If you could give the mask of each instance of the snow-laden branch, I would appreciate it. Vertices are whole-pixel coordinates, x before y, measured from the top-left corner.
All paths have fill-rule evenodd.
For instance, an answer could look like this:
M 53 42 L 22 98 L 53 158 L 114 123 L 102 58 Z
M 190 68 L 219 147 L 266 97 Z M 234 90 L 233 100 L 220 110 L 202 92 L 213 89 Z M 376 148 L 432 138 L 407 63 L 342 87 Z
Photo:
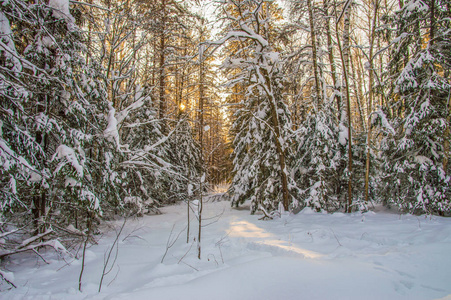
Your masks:
M 88 3 L 79 1 L 69 0 L 70 3 L 73 4 L 83 5 L 93 7 L 109 12 L 111 12 L 111 10 L 105 7 L 100 6 L 95 4 Z
M 52 247 L 55 251 L 60 252 L 69 253 L 65 247 L 56 239 L 45 241 L 35 244 L 33 243 L 55 232 L 50 229 L 45 232 L 36 236 L 30 238 L 22 242 L 19 246 L 12 250 L 0 252 L 0 260 L 8 256 L 28 251 L 32 251 L 37 253 L 37 249 L 44 247 Z
M 214 45 L 221 46 L 226 42 L 231 39 L 234 40 L 246 39 L 250 39 L 254 40 L 258 42 L 264 47 L 268 46 L 268 42 L 260 35 L 254 33 L 248 26 L 243 23 L 242 26 L 244 26 L 242 31 L 231 31 L 226 34 L 222 39 L 215 41 L 206 41 L 205 44 L 210 45 Z

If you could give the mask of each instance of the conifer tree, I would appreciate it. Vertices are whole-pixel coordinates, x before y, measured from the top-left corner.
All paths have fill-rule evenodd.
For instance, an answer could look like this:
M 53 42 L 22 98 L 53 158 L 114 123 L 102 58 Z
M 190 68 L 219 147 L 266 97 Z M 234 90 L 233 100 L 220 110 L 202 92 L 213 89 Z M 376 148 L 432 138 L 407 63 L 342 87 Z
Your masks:
M 395 100 L 390 104 L 389 122 L 382 122 L 382 128 L 393 128 L 393 130 L 383 130 L 385 137 L 382 142 L 384 177 L 383 183 L 385 188 L 384 195 L 386 201 L 399 207 L 404 210 L 416 213 L 437 213 L 442 214 L 450 210 L 450 181 L 448 160 L 449 154 L 450 96 L 451 92 L 449 70 L 451 63 L 451 42 L 449 37 L 450 1 L 427 1 L 411 0 L 406 2 L 402 8 L 391 16 L 390 23 L 394 29 L 392 33 L 395 44 L 391 52 L 391 60 L 389 66 L 392 81 L 391 98 Z
M 338 121 L 336 117 L 335 103 L 331 102 L 326 103 L 318 109 L 312 108 L 306 117 L 305 121 L 301 123 L 299 128 L 296 132 L 298 147 L 294 162 L 298 187 L 304 191 L 301 196 L 301 203 L 318 211 L 325 209 L 327 211 L 334 211 L 340 209 L 342 202 L 344 189 L 342 189 L 343 173 L 346 163 L 345 157 L 343 155 L 345 148 L 338 142 L 339 138 Z
M 16 199 L 16 210 L 31 209 L 32 214 L 25 217 L 34 220 L 35 233 L 43 232 L 52 226 L 54 230 L 68 224 L 83 227 L 78 221 L 89 223 L 92 216 L 101 214 L 101 200 L 114 198 L 115 193 L 110 180 L 102 180 L 102 164 L 105 159 L 101 154 L 108 148 L 102 131 L 107 127 L 106 118 L 101 117 L 107 110 L 106 95 L 99 66 L 85 61 L 84 35 L 76 24 L 79 20 L 73 17 L 68 2 L 64 1 L 36 2 L 11 1 L 5 4 L 1 14 L 2 32 L 6 35 L 2 39 L 2 66 L 1 72 L 2 84 L 6 89 L 2 94 L 1 108 L 6 117 L 1 136 L 2 144 L 3 171 L 10 174 L 13 169 L 20 171 L 10 178 L 9 187 L 14 181 L 15 186 L 7 191 L 8 196 L 3 206 L 6 216 L 13 210 L 11 198 Z
M 247 91 L 241 108 L 236 111 L 237 118 L 233 126 L 237 133 L 233 142 L 234 176 L 231 187 L 232 197 L 232 204 L 238 205 L 247 200 L 251 200 L 253 213 L 259 209 L 270 213 L 282 207 L 287 211 L 292 201 L 291 192 L 295 186 L 292 180 L 288 160 L 291 145 L 290 134 L 291 126 L 289 113 L 281 92 L 281 58 L 274 45 L 270 43 L 270 30 L 274 11 L 278 7 L 271 1 L 257 0 L 239 1 L 222 1 L 224 11 L 229 23 L 228 32 L 222 40 L 210 44 L 220 45 L 229 40 L 246 40 L 248 44 L 247 48 L 238 51 L 236 56 L 230 56 L 225 59 L 222 67 L 235 69 L 238 71 L 235 78 L 231 80 L 231 86 L 239 82 L 244 82 L 247 87 Z M 245 53 L 244 58 L 238 54 Z

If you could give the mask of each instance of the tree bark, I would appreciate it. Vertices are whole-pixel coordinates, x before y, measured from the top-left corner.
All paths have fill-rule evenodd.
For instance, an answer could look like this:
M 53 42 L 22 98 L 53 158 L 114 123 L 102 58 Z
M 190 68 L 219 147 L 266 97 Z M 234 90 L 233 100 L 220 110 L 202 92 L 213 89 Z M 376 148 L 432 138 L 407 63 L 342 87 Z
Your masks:
M 379 1 L 374 1 L 374 11 L 373 20 L 370 36 L 369 62 L 369 86 L 368 91 L 369 89 L 368 109 L 367 113 L 368 117 L 367 130 L 367 148 L 366 159 L 365 182 L 365 202 L 368 203 L 369 199 L 369 184 L 370 162 L 370 147 L 372 130 L 371 127 L 371 117 L 373 101 L 373 84 L 374 78 L 373 67 L 374 69 L 373 59 L 374 43 L 376 26 L 376 22 L 379 5 Z
M 165 92 L 166 92 L 165 85 L 166 87 L 165 78 L 165 50 L 166 46 L 165 43 L 166 9 L 166 0 L 161 0 L 161 14 L 160 43 L 159 72 L 159 119 L 162 120 L 162 132 L 165 132 L 165 124 L 164 120 L 166 109 L 166 101 Z
M 444 143 L 443 148 L 444 146 L 444 152 L 442 166 L 445 173 L 447 174 L 450 150 L 450 137 L 451 129 L 450 131 L 451 113 L 451 94 L 448 98 L 447 105 L 447 109 L 446 128 L 444 134 Z
M 314 22 L 313 9 L 312 5 L 311 0 L 307 0 L 308 10 L 309 14 L 310 32 L 312 47 L 312 57 L 314 70 L 315 86 L 316 95 L 318 103 L 316 104 L 320 105 L 322 104 L 322 100 L 320 90 L 320 82 L 318 72 L 317 55 L 317 51 L 316 38 Z
M 364 94 L 362 90 L 363 84 L 362 73 L 358 66 L 360 65 L 354 66 L 357 62 L 355 61 L 360 61 L 360 55 L 358 55 L 355 59 L 354 63 L 351 64 L 352 76 L 355 95 L 356 100 L 355 103 L 357 107 L 355 109 L 357 110 L 359 117 L 359 124 L 362 131 L 366 130 L 365 129 L 364 114 L 363 114 L 361 102 L 364 97 Z
M 204 146 L 203 142 L 204 122 L 204 96 L 205 98 L 204 91 L 204 81 L 205 75 L 204 71 L 203 58 L 199 56 L 199 105 L 198 109 L 199 129 L 199 133 L 200 153 L 202 164 L 202 169 L 204 165 L 204 151 L 203 153 Z M 202 177 L 200 181 L 199 187 L 200 197 L 198 211 L 198 259 L 201 259 L 201 241 L 202 221 L 203 199 L 203 183 L 205 176 L 202 171 Z M 203 18 L 202 21 L 203 24 Z
M 326 16 L 326 21 L 325 23 L 327 38 L 328 53 L 331 72 L 332 80 L 333 80 L 334 92 L 337 106 L 337 110 L 338 114 L 341 110 L 341 107 L 340 96 L 337 95 L 338 82 L 337 81 L 336 68 L 334 55 L 333 48 L 333 44 L 331 30 L 328 16 Z M 326 11 L 326 15 L 328 15 L 328 5 L 326 1 L 324 3 L 324 10 Z
M 349 82 L 348 78 L 349 62 L 350 38 L 350 9 L 352 5 L 352 0 L 350 0 L 345 4 L 344 19 L 343 46 L 342 48 L 341 44 L 340 39 L 338 31 L 338 25 L 340 20 L 337 20 L 336 25 L 336 35 L 341 57 L 343 69 L 343 73 L 346 93 L 344 99 L 346 103 L 347 107 L 348 139 L 348 170 L 349 174 L 348 185 L 348 196 L 347 211 L 348 213 L 352 212 L 352 174 L 353 170 L 352 151 L 352 135 L 351 131 L 352 127 L 351 116 L 351 108 L 350 101 Z

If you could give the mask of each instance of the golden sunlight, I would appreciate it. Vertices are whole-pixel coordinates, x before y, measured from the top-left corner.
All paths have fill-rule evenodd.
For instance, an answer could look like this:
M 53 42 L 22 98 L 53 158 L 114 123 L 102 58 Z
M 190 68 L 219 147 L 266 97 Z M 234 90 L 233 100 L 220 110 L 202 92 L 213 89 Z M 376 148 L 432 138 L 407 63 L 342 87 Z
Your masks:
M 264 229 L 257 226 L 256 225 L 244 220 L 232 222 L 230 227 L 229 236 L 233 237 L 252 238 L 254 239 L 253 245 L 259 245 L 263 247 L 271 247 L 274 249 L 281 249 L 288 252 L 297 254 L 303 258 L 314 259 L 321 258 L 323 255 L 320 253 L 305 249 L 295 244 L 290 241 L 285 241 L 281 239 L 275 235 L 264 230 Z

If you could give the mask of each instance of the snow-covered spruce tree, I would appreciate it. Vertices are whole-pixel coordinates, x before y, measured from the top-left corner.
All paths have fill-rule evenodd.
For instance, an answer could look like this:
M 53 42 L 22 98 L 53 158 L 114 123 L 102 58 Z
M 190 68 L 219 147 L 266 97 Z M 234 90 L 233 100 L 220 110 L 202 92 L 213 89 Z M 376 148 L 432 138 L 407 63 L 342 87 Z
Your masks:
M 157 208 L 160 202 L 154 192 L 156 170 L 160 169 L 157 152 L 160 151 L 155 144 L 162 141 L 163 137 L 160 131 L 160 126 L 158 121 L 155 117 L 155 112 L 151 106 L 150 90 L 136 85 L 134 89 L 129 87 L 127 92 L 118 88 L 116 92 L 119 99 L 121 99 L 125 107 L 118 112 L 110 102 L 109 125 L 104 133 L 115 147 L 120 155 L 112 155 L 111 151 L 108 154 L 110 161 L 108 170 L 104 170 L 105 173 L 110 172 L 112 177 L 118 180 L 120 198 L 117 204 L 117 208 L 121 208 L 125 214 L 136 214 L 141 215 L 149 209 Z
M 329 102 L 318 108 L 311 109 L 307 115 L 305 121 L 300 124 L 296 134 L 298 141 L 298 147 L 294 163 L 298 187 L 304 191 L 301 196 L 302 203 L 318 211 L 324 209 L 327 211 L 334 211 L 340 208 L 342 204 L 345 191 L 343 178 L 343 172 L 346 166 L 345 149 L 343 145 L 339 143 L 339 137 L 340 133 L 336 116 L 335 103 Z
M 363 149 L 362 144 L 353 144 L 350 153 L 348 142 L 349 138 L 346 123 L 347 107 L 341 105 L 345 90 L 340 91 L 340 84 L 337 79 L 335 60 L 333 52 L 332 33 L 329 23 L 332 4 L 327 1 L 320 6 L 309 0 L 288 0 L 291 24 L 286 27 L 288 32 L 294 25 L 297 30 L 290 33 L 299 38 L 307 34 L 307 44 L 296 44 L 290 49 L 289 58 L 285 62 L 285 68 L 289 73 L 290 86 L 294 95 L 293 104 L 293 112 L 295 124 L 298 129 L 295 133 L 294 137 L 299 144 L 293 161 L 295 178 L 299 186 L 303 191 L 300 197 L 302 203 L 319 211 L 323 209 L 331 211 L 344 207 L 345 201 L 349 196 L 349 189 L 345 189 L 347 183 L 349 188 L 349 157 L 351 152 L 352 161 L 357 159 L 353 173 L 361 172 L 359 157 Z M 359 198 L 359 189 L 357 185 L 351 192 L 356 204 Z M 353 176 L 352 185 L 360 183 L 360 176 Z M 331 70 L 329 75 L 325 63 L 328 59 Z M 327 47 L 329 53 L 323 51 Z
M 451 14 L 450 1 L 429 1 L 409 0 L 401 9 L 391 16 L 390 23 L 396 42 L 391 53 L 389 69 L 393 82 L 391 93 L 391 113 L 389 119 L 393 131 L 385 129 L 382 143 L 385 191 L 384 196 L 387 202 L 414 213 L 435 213 L 442 214 L 451 211 L 450 199 L 451 195 L 449 170 L 450 114 L 450 97 L 451 93 L 450 78 L 451 58 L 450 22 Z
M 200 171 L 200 153 L 199 148 L 192 135 L 190 124 L 186 117 L 167 125 L 171 129 L 167 134 L 163 134 L 160 120 L 156 119 L 156 113 L 153 109 L 150 95 L 151 91 L 137 87 L 136 98 L 129 106 L 117 113 L 113 110 L 115 123 L 112 127 L 116 133 L 117 144 L 123 156 L 122 160 L 116 160 L 116 175 L 122 178 L 120 195 L 123 201 L 119 203 L 121 207 L 131 209 L 131 213 L 136 213 L 140 215 L 150 210 L 158 213 L 158 207 L 165 204 L 188 198 L 189 184 L 194 186 Z
M 230 86 L 243 81 L 247 87 L 247 91 L 241 107 L 236 112 L 236 119 L 233 125 L 236 135 L 233 144 L 234 150 L 233 154 L 234 176 L 230 190 L 232 194 L 232 204 L 238 205 L 247 200 L 251 200 L 251 213 L 260 209 L 270 213 L 282 206 L 287 210 L 293 201 L 291 193 L 294 189 L 294 182 L 291 177 L 288 161 L 291 151 L 290 131 L 291 127 L 289 112 L 283 100 L 281 90 L 281 69 L 280 56 L 269 42 L 270 38 L 270 29 L 273 25 L 272 14 L 277 7 L 273 1 L 258 0 L 236 1 L 220 1 L 228 22 L 228 32 L 223 39 L 210 44 L 221 45 L 228 41 L 246 40 L 248 44 L 247 48 L 239 50 L 224 60 L 223 67 L 237 70 L 236 75 L 230 82 Z
M 165 199 L 164 203 L 174 203 L 177 201 L 190 199 L 194 192 L 199 193 L 199 180 L 204 169 L 203 162 L 201 158 L 201 149 L 199 143 L 194 138 L 191 125 L 187 118 L 183 118 L 174 123 L 174 127 L 168 135 L 168 140 L 161 149 L 160 154 L 162 158 L 166 160 L 169 164 L 165 169 L 161 170 L 161 184 L 164 185 Z
M 171 188 L 172 193 L 180 200 L 189 198 L 195 190 L 198 189 L 198 181 L 201 176 L 203 167 L 202 164 L 200 146 L 193 136 L 192 128 L 187 115 L 183 113 L 178 123 L 174 135 L 170 138 L 171 146 L 171 160 L 178 170 L 179 175 L 173 176 L 178 180 L 173 180 Z
M 24 60 L 16 47 L 11 27 L 16 21 L 14 17 L 7 18 L 6 13 L 10 13 L 10 16 L 16 16 L 23 12 L 14 2 L 9 5 L 4 5 L 0 14 L 0 101 L 0 171 L 1 177 L 0 186 L 1 210 L 2 214 L 9 211 L 28 207 L 21 196 L 22 189 L 31 189 L 27 183 L 32 178 L 38 179 L 44 175 L 44 170 L 37 158 L 43 154 L 42 148 L 32 131 L 28 129 L 28 120 L 32 117 L 27 114 L 24 107 L 29 97 L 29 91 L 22 78 L 22 74 Z
M 99 153 L 104 146 L 101 134 L 106 125 L 104 119 L 98 114 L 106 110 L 105 93 L 99 72 L 92 66 L 87 63 L 82 55 L 85 51 L 82 34 L 69 10 L 69 1 L 52 1 L 48 3 L 41 2 L 9 1 L 3 3 L 1 16 L 1 28 L 2 34 L 1 83 L 5 88 L 1 93 L 1 113 L 6 121 L 2 129 L 2 174 L 15 172 L 14 180 L 10 176 L 10 191 L 2 210 L 4 217 L 17 217 L 20 211 L 21 219 L 16 221 L 22 223 L 30 219 L 34 220 L 36 233 L 49 229 L 57 230 L 69 224 L 84 228 L 78 221 L 81 217 L 84 222 L 100 212 L 100 193 L 105 199 L 107 190 L 100 175 L 104 160 L 99 158 Z M 12 203 L 20 203 L 20 208 L 11 207 Z

